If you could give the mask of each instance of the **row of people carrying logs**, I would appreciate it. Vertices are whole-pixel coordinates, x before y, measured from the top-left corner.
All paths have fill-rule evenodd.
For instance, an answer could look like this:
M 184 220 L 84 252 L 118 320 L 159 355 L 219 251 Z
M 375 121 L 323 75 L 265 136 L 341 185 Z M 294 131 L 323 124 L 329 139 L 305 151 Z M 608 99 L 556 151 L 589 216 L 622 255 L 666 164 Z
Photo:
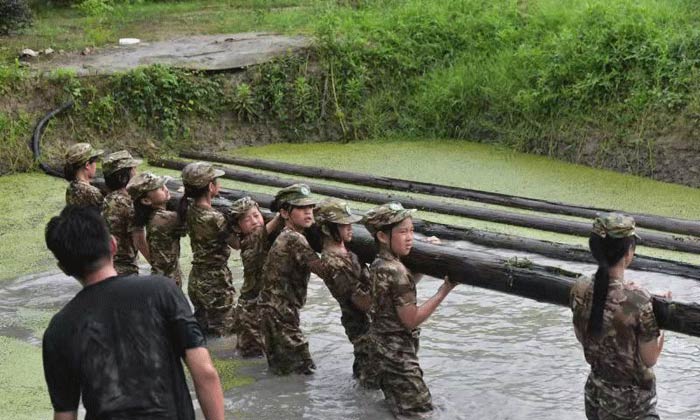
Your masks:
M 379 246 L 377 257 L 368 270 L 344 244 L 352 239 L 352 224 L 362 220 L 341 200 L 327 199 L 319 204 L 304 184 L 296 184 L 278 191 L 273 210 L 280 212 L 266 224 L 256 202 L 247 197 L 235 201 L 228 218 L 210 206 L 217 193 L 223 172 L 202 161 L 187 165 L 181 173 L 186 192 L 176 213 L 165 208 L 170 196 L 165 178 L 148 173 L 134 174 L 139 162 L 124 150 L 108 155 L 102 164 L 106 182 L 112 191 L 105 199 L 89 182 L 96 172 L 95 164 L 102 152 L 83 142 L 71 147 L 67 155 L 66 176 L 71 182 L 65 197 L 68 204 L 101 205 L 104 218 L 120 243 L 114 263 L 121 274 L 134 274 L 137 247 L 151 264 L 154 272 L 174 279 L 180 285 L 179 238 L 188 233 L 194 254 L 187 292 L 195 309 L 195 316 L 206 333 L 224 335 L 238 332 L 241 355 L 252 357 L 265 354 L 271 371 L 276 374 L 313 373 L 315 366 L 299 324 L 299 312 L 304 305 L 310 271 L 322 278 L 341 307 L 341 321 L 354 348 L 353 374 L 364 387 L 381 388 L 393 412 L 399 416 L 432 410 L 431 397 L 417 360 L 418 328 L 455 286 L 447 278 L 433 297 L 418 307 L 416 300 L 416 278 L 399 260 L 410 253 L 413 239 L 412 210 L 403 208 L 400 203 L 388 203 L 368 211 L 363 221 Z M 646 414 L 654 419 L 656 398 L 653 367 L 663 345 L 663 334 L 658 330 L 649 293 L 623 280 L 624 270 L 633 259 L 636 235 L 633 218 L 612 213 L 596 218 L 590 241 L 591 249 L 600 266 L 594 278 L 582 278 L 571 291 L 575 332 L 592 370 L 585 388 L 587 417 L 600 418 L 601 413 L 625 417 Z M 235 291 L 227 264 L 231 247 L 240 249 L 244 270 L 244 282 L 237 307 L 233 307 Z M 321 257 L 314 251 L 303 233 L 313 227 L 322 241 Z

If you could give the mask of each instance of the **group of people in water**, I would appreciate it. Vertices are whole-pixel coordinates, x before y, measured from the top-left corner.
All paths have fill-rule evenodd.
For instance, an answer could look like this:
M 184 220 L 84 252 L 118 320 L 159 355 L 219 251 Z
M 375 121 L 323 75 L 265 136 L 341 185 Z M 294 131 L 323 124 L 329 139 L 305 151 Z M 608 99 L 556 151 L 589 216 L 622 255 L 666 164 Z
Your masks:
M 414 236 L 412 217 L 415 211 L 392 201 L 359 215 L 340 199 L 316 199 L 305 184 L 291 185 L 277 192 L 268 218 L 250 196 L 236 200 L 224 213 L 211 206 L 220 189 L 219 179 L 225 173 L 206 162 L 189 163 L 182 171 L 183 194 L 174 210 L 169 204 L 171 198 L 166 177 L 136 170 L 141 162 L 123 150 L 104 156 L 101 166 L 109 193 L 104 198 L 100 190 L 90 184 L 103 153 L 85 142 L 71 146 L 66 155 L 65 174 L 70 183 L 66 193 L 66 204 L 99 208 L 117 244 L 113 265 L 120 276 L 138 275 L 138 252 L 151 264 L 152 273 L 168 277 L 181 287 L 180 238 L 189 235 L 193 255 L 187 290 L 197 322 L 205 334 L 219 336 L 237 334 L 239 353 L 244 357 L 266 357 L 270 371 L 276 375 L 311 374 L 316 368 L 300 325 L 300 312 L 305 304 L 310 272 L 322 279 L 341 308 L 341 322 L 354 349 L 353 375 L 361 386 L 381 390 L 395 416 L 421 415 L 432 410 L 431 396 L 418 361 L 419 328 L 457 284 L 446 277 L 433 297 L 418 305 L 415 288 L 420 276 L 411 272 L 402 261 L 412 250 Z M 633 218 L 612 212 L 595 218 L 589 247 L 600 266 L 593 278 L 580 278 L 571 290 L 575 333 L 592 368 L 585 388 L 586 414 L 589 419 L 658 419 L 655 409 L 656 399 L 653 367 L 663 346 L 663 334 L 656 323 L 649 293 L 624 279 L 624 271 L 633 259 L 637 239 Z M 352 240 L 354 223 L 362 223 L 374 238 L 377 248 L 376 259 L 367 267 L 346 245 Z M 232 249 L 240 250 L 244 279 L 239 295 L 235 290 L 227 263 Z

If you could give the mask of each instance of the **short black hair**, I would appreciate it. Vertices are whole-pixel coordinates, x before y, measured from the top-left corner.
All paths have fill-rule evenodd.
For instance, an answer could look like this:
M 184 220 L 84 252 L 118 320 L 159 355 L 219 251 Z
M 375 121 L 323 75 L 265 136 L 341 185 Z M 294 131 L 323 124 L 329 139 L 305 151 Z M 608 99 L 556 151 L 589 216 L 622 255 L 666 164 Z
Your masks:
M 97 270 L 103 266 L 105 258 L 109 258 L 111 254 L 110 245 L 110 234 L 106 223 L 96 208 L 69 205 L 64 208 L 59 215 L 52 218 L 47 225 L 45 231 L 45 237 L 46 245 L 52 252 L 66 274 L 78 278 L 83 278 L 87 275 Z
M 119 190 L 126 187 L 128 183 L 132 177 L 131 168 L 122 168 L 109 175 L 104 175 L 105 183 L 110 190 L 113 191 Z

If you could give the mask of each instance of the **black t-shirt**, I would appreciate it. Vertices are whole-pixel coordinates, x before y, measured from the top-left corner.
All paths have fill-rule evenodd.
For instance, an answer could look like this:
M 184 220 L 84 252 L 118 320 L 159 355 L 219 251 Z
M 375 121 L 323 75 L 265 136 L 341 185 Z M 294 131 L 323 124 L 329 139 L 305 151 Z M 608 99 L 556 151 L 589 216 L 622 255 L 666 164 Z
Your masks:
M 181 361 L 185 354 L 184 350 L 204 346 L 205 339 L 184 295 L 172 280 L 159 276 L 117 276 L 84 288 L 52 319 L 43 337 L 43 359 L 45 376 L 54 410 L 58 412 L 76 411 L 81 397 L 87 412 L 86 419 L 194 419 L 194 412 Z

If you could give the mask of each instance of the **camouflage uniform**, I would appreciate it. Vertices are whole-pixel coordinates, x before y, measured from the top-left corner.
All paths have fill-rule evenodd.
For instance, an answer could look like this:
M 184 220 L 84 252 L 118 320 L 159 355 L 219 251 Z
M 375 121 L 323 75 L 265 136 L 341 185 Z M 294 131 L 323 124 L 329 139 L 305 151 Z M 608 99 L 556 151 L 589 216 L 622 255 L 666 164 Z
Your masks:
M 432 400 L 430 392 L 423 379 L 423 372 L 420 367 L 417 355 L 419 348 L 419 329 L 408 329 L 402 324 L 396 309 L 408 305 L 416 305 L 416 286 L 413 276 L 396 256 L 387 249 L 381 248 L 375 260 L 370 267 L 370 280 L 372 287 L 372 298 L 370 335 L 371 343 L 371 361 L 373 369 L 377 372 L 377 381 L 393 413 L 398 416 L 419 414 L 432 410 Z M 400 222 L 414 213 L 414 209 L 405 209 L 398 203 L 389 203 L 367 211 L 365 223 L 369 231 L 374 235 L 384 226 Z
M 102 214 L 112 234 L 117 239 L 117 251 L 114 257 L 114 266 L 118 274 L 123 275 L 138 274 L 138 252 L 133 242 L 132 236 L 133 232 L 144 229 L 134 224 L 134 209 L 132 199 L 125 189 L 110 192 L 104 199 Z M 132 168 L 140 164 L 140 160 L 133 159 L 129 152 L 123 150 L 108 155 L 103 162 L 103 171 L 106 177 L 121 169 Z
M 104 197 L 99 189 L 85 182 L 77 180 L 74 180 L 70 182 L 65 195 L 67 205 L 88 206 L 95 206 L 98 210 L 102 208 Z
M 118 190 L 107 195 L 103 207 L 102 214 L 109 228 L 110 232 L 117 240 L 117 251 L 114 257 L 114 266 L 118 274 L 125 275 L 138 274 L 138 267 L 137 262 L 138 258 L 137 251 L 133 243 L 132 236 L 133 231 L 143 229 L 134 225 L 134 210 L 132 200 L 128 193 L 122 190 Z
M 656 340 L 660 333 L 653 311 L 650 294 L 645 290 L 618 279 L 610 278 L 603 319 L 602 333 L 598 338 L 587 333 L 593 298 L 593 279 L 584 277 L 577 281 L 571 291 L 570 302 L 573 313 L 573 322 L 576 335 L 583 347 L 585 357 L 591 368 L 585 388 L 585 406 L 587 419 L 612 420 L 633 419 L 646 420 L 659 418 L 655 408 L 656 403 L 655 376 L 653 370 L 644 364 L 639 353 L 639 343 Z M 612 213 L 597 218 L 593 230 L 598 235 L 619 238 L 635 235 L 633 219 Z
M 286 375 L 292 373 L 312 373 L 315 367 L 308 348 L 308 342 L 300 329 L 300 311 L 306 302 L 307 287 L 311 271 L 323 277 L 327 274 L 324 270 L 324 266 L 316 253 L 312 250 L 304 236 L 300 233 L 285 227 L 272 245 L 267 257 L 263 271 L 263 287 L 259 299 L 261 314 L 261 328 L 269 367 L 272 372 L 279 375 Z M 296 184 L 280 191 L 275 198 L 279 204 L 289 203 L 294 206 L 314 205 L 317 201 L 309 196 L 310 192 L 307 186 L 302 184 Z
M 179 264 L 180 250 L 180 238 L 186 234 L 185 225 L 179 220 L 178 213 L 161 208 L 155 208 L 150 216 L 146 228 L 152 274 L 162 275 L 173 279 L 178 286 L 182 287 L 182 276 Z M 127 189 L 135 203 L 142 198 L 149 192 L 161 188 L 170 178 L 166 176 L 159 176 L 146 172 L 137 175 L 130 180 Z
M 221 232 L 230 232 L 223 214 L 214 209 L 189 205 L 186 223 L 193 253 L 192 269 L 189 276 L 188 294 L 195 309 L 195 316 L 205 332 L 220 335 L 229 334 L 233 329 L 233 320 L 236 291 L 232 283 L 232 274 L 227 265 L 231 250 L 226 238 Z M 222 171 L 214 169 L 210 164 L 199 162 L 186 165 L 182 173 L 183 183 L 200 188 L 206 186 L 216 178 L 223 175 Z
M 101 209 L 104 198 L 100 190 L 88 183 L 73 179 L 70 183 L 65 196 L 67 205 L 88 206 L 94 206 Z M 73 165 L 83 164 L 94 158 L 103 154 L 103 150 L 97 150 L 87 143 L 78 143 L 69 147 L 66 153 L 65 158 L 66 163 Z
M 158 274 L 173 279 L 180 288 L 182 285 L 182 275 L 179 263 L 180 251 L 180 238 L 186 234 L 185 226 L 180 221 L 176 212 L 163 209 L 156 209 L 151 216 L 146 229 L 147 239 L 152 270 L 152 274 Z
M 363 386 L 374 388 L 373 373 L 369 367 L 369 340 L 368 335 L 370 323 L 369 315 L 354 305 L 353 299 L 370 296 L 369 272 L 366 266 L 360 262 L 357 256 L 351 250 L 344 254 L 328 250 L 324 250 L 321 255 L 321 260 L 327 265 L 330 275 L 322 279 L 341 308 L 341 321 L 347 336 L 354 348 L 353 376 L 359 379 Z M 352 213 L 347 203 L 341 200 L 331 198 L 322 200 L 314 211 L 316 223 L 320 225 L 324 235 L 330 236 L 328 229 L 331 223 L 340 224 L 352 224 L 360 221 L 362 217 Z
M 260 328 L 261 320 L 258 305 L 258 297 L 262 288 L 262 275 L 264 264 L 271 246 L 274 235 L 269 235 L 266 226 L 261 226 L 254 231 L 240 238 L 240 253 L 243 266 L 244 281 L 238 303 L 239 303 L 237 315 L 239 334 L 238 346 L 242 356 L 247 357 L 256 357 L 264 354 L 264 346 Z M 252 208 L 259 205 L 249 197 L 244 197 L 234 202 L 231 207 L 232 223 L 237 223 L 237 218 Z

